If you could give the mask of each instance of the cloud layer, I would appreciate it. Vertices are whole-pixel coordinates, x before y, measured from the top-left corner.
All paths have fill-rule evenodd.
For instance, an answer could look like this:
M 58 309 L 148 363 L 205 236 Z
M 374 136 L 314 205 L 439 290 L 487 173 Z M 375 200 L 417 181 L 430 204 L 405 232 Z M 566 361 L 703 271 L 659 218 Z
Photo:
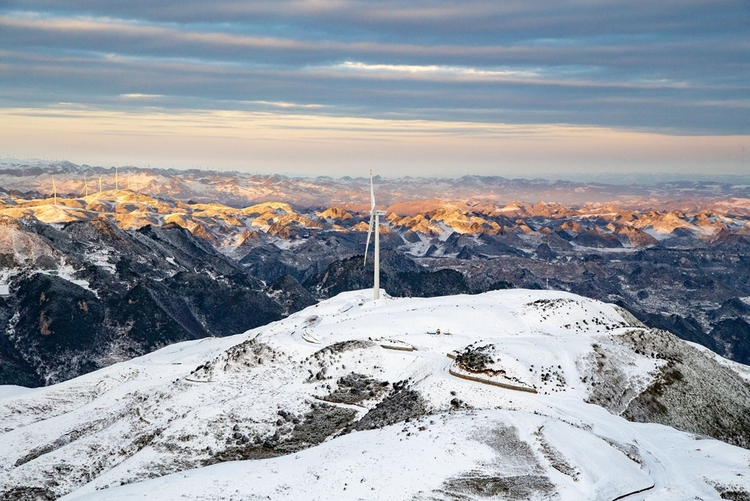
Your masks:
M 630 134 L 716 138 L 732 136 L 733 149 L 722 158 L 713 158 L 731 172 L 750 168 L 741 149 L 750 145 L 750 5 L 745 1 L 667 1 L 636 5 L 623 1 L 595 2 L 448 1 L 294 0 L 252 1 L 37 1 L 31 0 L 0 3 L 0 104 L 6 118 L 21 109 L 40 126 L 45 110 L 79 112 L 84 108 L 96 116 L 169 116 L 178 121 L 187 113 L 202 117 L 226 113 L 227 130 L 246 127 L 230 114 L 240 113 L 273 130 L 294 111 L 314 124 L 336 119 L 394 124 L 434 123 L 442 131 L 447 123 L 467 124 L 454 139 L 473 137 L 501 124 L 520 132 L 542 126 L 562 127 L 569 131 L 612 130 L 624 137 Z M 20 151 L 7 139 L 0 139 L 0 154 L 34 154 L 34 136 L 23 138 L 27 151 Z M 334 145 L 312 141 L 297 143 L 311 154 Z M 653 157 L 652 165 L 665 165 L 662 153 Z M 408 125 L 390 133 L 408 137 Z M 669 161 L 675 165 L 682 157 L 677 151 Z M 491 170 L 492 158 L 487 157 L 482 168 Z M 86 116 L 67 117 L 80 125 Z M 301 125 L 293 119 L 288 126 L 294 130 Z M 206 148 L 218 148 L 214 136 Z M 82 157 L 91 145 L 81 144 Z M 561 164 L 575 164 L 576 155 Z

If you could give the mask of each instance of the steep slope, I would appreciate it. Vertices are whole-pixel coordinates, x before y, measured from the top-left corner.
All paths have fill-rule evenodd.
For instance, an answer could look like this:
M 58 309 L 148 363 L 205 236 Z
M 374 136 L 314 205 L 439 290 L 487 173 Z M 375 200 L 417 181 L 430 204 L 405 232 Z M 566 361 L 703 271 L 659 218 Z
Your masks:
M 12 265 L 7 267 L 11 294 L 0 302 L 0 317 L 6 320 L 0 333 L 0 382 L 35 386 L 62 381 L 113 363 L 135 357 L 177 341 L 232 334 L 279 319 L 286 313 L 316 302 L 305 290 L 296 290 L 288 283 L 282 300 L 273 297 L 273 292 L 234 262 L 221 254 L 208 243 L 176 225 L 145 226 L 135 231 L 121 230 L 110 218 L 102 217 L 87 221 L 76 221 L 57 227 L 34 220 L 10 221 L 14 245 L 10 246 Z
M 748 451 L 728 443 L 746 445 L 750 371 L 660 331 L 648 329 L 623 309 L 563 292 L 507 290 L 472 296 L 369 300 L 370 290 L 344 293 L 271 324 L 235 336 L 178 343 L 145 356 L 50 387 L 32 390 L 0 387 L 0 499 L 44 496 L 71 499 L 331 499 L 598 499 L 612 499 L 643 490 L 635 499 L 684 499 L 750 495 Z
M 454 270 L 446 269 L 430 272 L 419 266 L 410 258 L 402 254 L 394 252 L 381 253 L 380 278 L 382 286 L 394 296 L 407 297 L 430 297 L 444 295 L 451 295 L 470 292 L 469 284 L 461 273 Z M 302 284 L 325 298 L 334 296 L 342 292 L 364 288 L 371 284 L 374 267 L 371 259 L 364 263 L 360 255 L 351 258 L 334 262 L 321 274 L 310 277 Z

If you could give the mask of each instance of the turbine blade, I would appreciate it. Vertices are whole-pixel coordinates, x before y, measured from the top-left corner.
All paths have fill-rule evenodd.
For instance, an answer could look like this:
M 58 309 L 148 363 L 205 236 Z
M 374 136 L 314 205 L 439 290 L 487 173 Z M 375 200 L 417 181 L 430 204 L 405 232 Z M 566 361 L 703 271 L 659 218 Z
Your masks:
M 364 263 L 366 266 L 366 260 L 369 247 L 370 240 L 373 228 L 374 218 L 374 213 L 371 213 L 370 221 L 369 224 L 368 233 L 364 258 Z
M 374 189 L 373 185 L 372 172 L 370 172 L 371 176 L 371 211 L 374 211 L 376 206 L 375 204 Z

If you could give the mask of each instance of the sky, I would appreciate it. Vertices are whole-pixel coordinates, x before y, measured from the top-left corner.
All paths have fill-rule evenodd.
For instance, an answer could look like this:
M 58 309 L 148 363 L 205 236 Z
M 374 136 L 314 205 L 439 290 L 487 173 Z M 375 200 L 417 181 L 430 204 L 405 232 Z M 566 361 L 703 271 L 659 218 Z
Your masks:
M 119 165 L 222 169 L 298 175 L 363 175 L 369 168 L 382 175 L 537 175 L 543 173 L 605 173 L 750 174 L 750 1 L 606 1 L 308 0 L 214 1 L 0 0 L 0 157 L 43 158 L 106 166 Z

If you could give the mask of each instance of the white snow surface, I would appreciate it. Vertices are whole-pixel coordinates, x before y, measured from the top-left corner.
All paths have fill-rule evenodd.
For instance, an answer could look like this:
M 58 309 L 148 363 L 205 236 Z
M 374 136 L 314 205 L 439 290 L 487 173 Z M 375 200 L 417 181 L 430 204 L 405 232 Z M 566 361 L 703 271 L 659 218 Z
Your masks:
M 585 401 L 591 389 L 583 382 L 590 368 L 593 343 L 617 344 L 617 335 L 635 329 L 615 306 L 558 291 L 502 290 L 478 295 L 372 300 L 371 290 L 344 293 L 281 320 L 236 336 L 185 342 L 46 388 L 30 390 L 0 386 L 0 492 L 19 486 L 45 487 L 68 500 L 245 500 L 268 499 L 344 500 L 515 499 L 612 500 L 637 491 L 626 500 L 720 499 L 717 487 L 750 490 L 750 451 L 655 424 L 633 423 Z M 332 436 L 320 444 L 282 456 L 207 465 L 216 454 L 234 445 L 234 434 L 250 437 L 289 436 L 294 425 L 279 418 L 280 409 L 301 418 L 351 372 L 392 383 L 405 380 L 423 397 L 428 414 L 386 427 Z M 463 352 L 469 347 L 486 354 L 493 360 L 481 377 L 488 382 L 512 383 L 537 392 L 521 391 L 456 377 L 449 372 L 455 361 L 447 355 Z M 632 386 L 645 388 L 662 361 L 636 354 L 623 343 L 617 360 Z M 383 399 L 379 397 L 352 404 L 327 404 L 355 411 L 359 420 Z M 325 348 L 352 340 L 366 341 L 346 349 Z M 395 349 L 402 345 L 414 347 L 414 351 Z M 322 379 L 314 377 L 324 364 Z

